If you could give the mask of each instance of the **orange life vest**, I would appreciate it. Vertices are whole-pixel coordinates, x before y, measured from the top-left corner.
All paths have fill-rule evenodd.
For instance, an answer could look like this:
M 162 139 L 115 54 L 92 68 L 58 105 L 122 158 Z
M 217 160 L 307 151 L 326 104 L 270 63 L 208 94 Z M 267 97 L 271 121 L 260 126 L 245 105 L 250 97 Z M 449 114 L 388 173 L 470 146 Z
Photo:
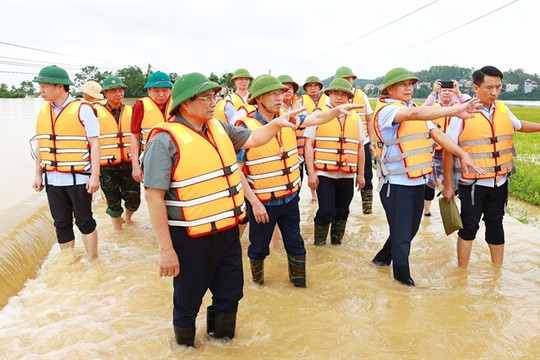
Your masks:
M 141 145 L 140 149 L 141 151 L 141 155 L 146 146 L 148 135 L 154 126 L 162 122 L 165 122 L 170 120 L 172 116 L 168 115 L 171 107 L 172 101 L 171 102 L 172 97 L 169 97 L 166 106 L 165 114 L 162 113 L 160 109 L 150 97 L 146 97 L 141 99 L 142 105 L 143 103 L 144 113 L 143 118 L 141 124 L 141 135 L 140 139 Z
M 366 109 L 367 111 L 365 100 L 364 93 L 361 89 L 355 88 L 354 90 L 354 94 L 353 98 L 351 102 L 355 104 L 364 105 L 364 108 L 356 110 L 360 120 L 361 120 L 362 126 L 364 130 L 364 135 L 366 139 L 370 137 L 369 136 L 367 129 L 366 114 Z
M 467 174 L 460 168 L 454 170 L 461 172 L 461 177 L 465 179 L 479 179 L 492 178 L 509 173 L 514 167 L 513 156 L 515 152 L 513 144 L 514 129 L 511 120 L 504 104 L 500 101 L 496 101 L 492 122 L 481 113 L 475 113 L 473 118 L 463 120 L 463 129 L 458 139 L 458 143 L 464 150 L 468 152 L 475 161 L 477 165 L 484 169 L 486 173 L 482 175 L 471 171 Z
M 164 131 L 170 134 L 178 149 L 178 158 L 172 170 L 170 188 L 175 191 L 178 200 L 165 199 L 166 206 L 180 211 L 182 220 L 168 218 L 168 225 L 185 227 L 189 236 L 198 237 L 219 232 L 236 226 L 245 216 L 244 196 L 233 144 L 219 120 L 212 119 L 207 122 L 207 131 L 208 137 L 204 136 L 185 125 L 177 122 L 161 123 L 155 126 L 150 135 L 149 140 L 158 133 Z
M 229 95 L 226 99 L 230 101 L 233 105 L 236 111 L 238 111 L 241 106 L 245 104 L 246 105 L 248 105 L 243 99 L 240 95 L 235 92 L 234 92 L 230 94 Z M 248 94 L 248 99 L 249 97 L 249 92 Z
M 360 126 L 358 116 L 355 111 L 350 111 L 348 116 L 341 122 L 337 117 L 322 125 L 317 126 L 314 147 L 314 166 L 316 170 L 327 171 L 342 171 L 346 173 L 357 173 L 358 147 L 360 143 L 359 136 L 360 132 L 359 127 Z M 322 110 L 324 111 L 332 108 L 325 105 Z
M 90 148 L 88 143 L 85 129 L 79 115 L 80 107 L 89 105 L 78 100 L 74 100 L 65 106 L 56 117 L 54 110 L 50 102 L 46 102 L 42 107 L 38 116 L 36 127 L 36 134 L 30 141 L 38 140 L 41 161 L 40 163 L 44 171 L 55 171 L 67 173 L 83 173 L 88 171 L 91 165 L 90 152 Z
M 432 148 L 426 121 L 418 121 L 412 120 L 399 122 L 397 132 L 397 138 L 383 141 L 379 127 L 378 117 L 381 109 L 390 104 L 381 100 L 381 105 L 375 114 L 374 121 L 374 126 L 376 142 L 375 151 L 378 170 L 382 176 L 401 174 L 405 173 L 410 179 L 422 177 L 432 172 L 433 166 Z M 391 157 L 386 156 L 388 147 L 392 145 L 397 145 L 401 154 Z M 388 170 L 386 166 L 389 163 L 399 163 L 399 168 Z M 401 102 L 393 102 L 392 104 L 401 107 L 406 107 Z
M 300 189 L 300 175 L 295 132 L 290 128 L 282 128 L 278 134 L 274 138 L 264 145 L 246 150 L 246 160 L 243 169 L 247 180 L 254 193 L 261 202 L 272 200 L 291 195 Z M 256 119 L 251 117 L 246 117 L 238 121 L 249 129 L 254 130 L 263 125 Z
M 306 109 L 306 112 L 308 115 L 312 113 L 316 108 L 320 109 L 325 106 L 327 101 L 328 97 L 326 94 L 322 94 L 319 98 L 316 103 L 314 101 L 309 95 L 305 94 L 301 95 L 303 107 L 307 108 Z
M 224 99 L 220 99 L 216 104 L 214 114 L 214 118 L 215 118 L 223 122 L 228 123 L 228 120 L 225 113 L 225 107 L 228 101 L 229 103 L 230 101 Z
M 99 138 L 101 153 L 101 166 L 106 166 L 117 165 L 123 162 L 131 162 L 131 124 L 132 108 L 127 105 L 122 105 L 119 121 L 118 123 L 115 118 L 106 106 L 95 104 L 95 108 L 98 119 L 100 123 L 100 134 Z

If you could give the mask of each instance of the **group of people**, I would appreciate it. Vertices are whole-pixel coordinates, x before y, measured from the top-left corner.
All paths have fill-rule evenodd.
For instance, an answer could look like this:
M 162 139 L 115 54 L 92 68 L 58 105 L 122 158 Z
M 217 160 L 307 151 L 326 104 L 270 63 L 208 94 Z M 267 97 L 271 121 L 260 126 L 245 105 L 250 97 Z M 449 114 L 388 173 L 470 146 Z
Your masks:
M 281 233 L 288 260 L 289 281 L 296 287 L 306 287 L 306 251 L 300 229 L 299 192 L 305 170 L 313 201 L 319 202 L 314 221 L 314 246 L 325 246 L 329 232 L 331 245 L 342 244 L 355 186 L 361 193 L 363 214 L 371 214 L 373 194 L 371 159 L 375 156 L 380 197 L 389 226 L 389 237 L 371 262 L 379 266 L 393 266 L 393 277 L 402 284 L 414 286 L 409 267 L 410 246 L 424 215 L 430 214 L 423 201 L 430 201 L 444 168 L 443 195 L 448 201 L 455 195 L 454 186 L 458 183 L 463 227 L 458 234 L 458 266 L 466 268 L 482 214 L 486 225 L 486 237 L 494 264 L 501 267 L 504 247 L 503 217 L 508 191 L 508 177 L 513 169 L 513 131 L 540 132 L 540 125 L 518 120 L 498 98 L 503 76 L 499 70 L 489 65 L 473 73 L 475 100 L 462 95 L 455 80 L 450 88 L 441 89 L 442 82 L 436 81 L 433 93 L 421 108 L 412 102 L 413 86 L 419 79 L 404 68 L 394 68 L 386 74 L 377 108 L 373 112 L 366 95 L 352 84 L 356 76 L 349 67 L 340 67 L 326 89 L 317 76 L 309 76 L 303 85 L 306 95 L 297 96 L 299 85 L 289 76 L 262 75 L 254 79 L 246 69 L 237 69 L 232 78 L 237 90 L 220 100 L 221 86 L 199 73 L 186 73 L 173 84 L 164 72 L 151 73 L 147 83 L 148 97 L 138 100 L 132 108 L 122 103 L 125 86 L 119 77 L 108 77 L 101 85 L 91 82 L 82 87 L 86 100 L 76 100 L 69 93 L 70 80 L 64 69 L 49 65 L 35 79 L 46 102 L 39 115 L 36 130 L 36 173 L 33 186 L 38 192 L 45 186 L 61 249 L 74 247 L 73 214 L 90 259 L 97 256 L 97 231 L 91 208 L 91 195 L 101 184 L 115 229 L 120 230 L 140 205 L 140 182 L 144 182 L 147 205 L 159 252 L 159 276 L 174 276 L 173 325 L 177 344 L 194 346 L 195 320 L 207 290 L 212 291 L 212 303 L 207 309 L 207 334 L 217 339 L 232 339 L 235 335 L 237 306 L 244 293 L 240 237 L 244 227 L 249 226 L 248 254 L 253 282 L 264 285 L 264 261 L 270 252 L 270 244 L 277 227 Z

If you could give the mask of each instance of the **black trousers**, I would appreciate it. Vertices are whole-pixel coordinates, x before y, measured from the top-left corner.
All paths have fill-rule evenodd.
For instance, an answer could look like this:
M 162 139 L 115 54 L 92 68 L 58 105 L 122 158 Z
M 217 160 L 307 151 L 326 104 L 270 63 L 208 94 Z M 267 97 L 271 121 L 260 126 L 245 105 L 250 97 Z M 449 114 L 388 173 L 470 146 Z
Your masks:
M 204 295 L 209 288 L 212 294 L 212 309 L 216 314 L 237 312 L 239 300 L 243 297 L 243 275 L 241 246 L 239 238 L 238 226 L 213 234 L 195 238 L 188 236 L 185 228 L 170 226 L 170 232 L 174 248 L 178 256 L 180 264 L 180 274 L 174 278 L 173 309 L 173 324 L 175 328 L 193 328 Z
M 389 226 L 389 236 L 383 247 L 375 257 L 375 260 L 389 264 L 392 262 L 394 278 L 399 281 L 408 282 L 410 275 L 409 263 L 410 245 L 419 228 L 422 217 L 424 192 L 424 185 L 413 186 L 395 185 L 384 184 L 381 190 L 380 195 L 381 200 Z M 390 191 L 389 196 L 387 196 L 388 186 L 390 186 Z

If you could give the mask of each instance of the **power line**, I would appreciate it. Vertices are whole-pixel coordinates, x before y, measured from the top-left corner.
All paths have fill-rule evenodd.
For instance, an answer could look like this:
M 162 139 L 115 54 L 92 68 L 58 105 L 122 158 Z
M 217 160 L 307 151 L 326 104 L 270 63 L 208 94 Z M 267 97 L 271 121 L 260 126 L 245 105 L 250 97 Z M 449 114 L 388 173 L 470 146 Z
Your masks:
M 492 14 L 519 1 L 520 0 L 515 0 L 506 4 L 484 14 L 480 16 L 451 29 L 442 33 L 431 38 L 409 47 L 401 50 L 397 52 L 390 55 L 387 55 L 381 58 L 375 60 L 367 64 L 359 66 L 359 68 L 363 68 L 378 62 L 389 56 L 395 56 L 420 46 L 437 39 L 448 34 L 479 20 Z
M 341 45 L 329 50 L 322 53 L 295 65 L 293 67 L 301 65 L 314 60 L 335 51 L 340 49 L 350 44 L 368 36 L 378 31 L 395 23 L 416 13 L 438 2 L 440 0 L 434 0 L 434 1 L 414 10 L 413 11 L 395 19 L 379 27 L 345 43 Z
M 0 44 L 10 46 L 26 49 L 40 52 L 52 54 L 65 56 L 84 59 L 91 60 L 92 60 L 103 62 L 107 62 L 111 60 L 98 59 L 96 58 L 90 58 L 86 56 L 73 55 L 64 53 L 46 50 L 27 46 L 16 44 L 5 42 L 0 41 Z

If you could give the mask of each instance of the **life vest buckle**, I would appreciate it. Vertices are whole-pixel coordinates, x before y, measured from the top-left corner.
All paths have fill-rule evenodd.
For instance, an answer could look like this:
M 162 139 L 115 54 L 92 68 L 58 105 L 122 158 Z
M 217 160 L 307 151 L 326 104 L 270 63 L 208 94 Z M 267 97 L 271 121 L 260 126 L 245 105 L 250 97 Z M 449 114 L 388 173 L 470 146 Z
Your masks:
M 498 138 L 496 135 L 495 137 L 489 138 L 490 144 L 494 144 L 494 143 L 498 142 Z
M 291 173 L 291 171 L 292 173 L 291 168 L 284 168 L 282 171 L 282 173 L 283 175 L 287 175 Z
M 243 211 L 241 206 L 234 208 L 233 211 L 234 216 L 239 216 L 243 214 Z
M 287 185 L 286 183 L 286 188 L 287 190 L 291 190 L 293 189 L 293 185 L 292 183 L 288 183 Z
M 492 152 L 492 157 L 499 157 L 501 156 L 500 151 L 496 151 Z
M 383 148 L 384 144 L 383 142 L 377 142 L 375 143 L 378 148 Z
M 225 175 L 227 176 L 232 174 L 233 172 L 231 168 L 231 166 L 228 166 L 224 168 L 223 169 L 224 176 Z
M 337 154 L 342 155 L 345 153 L 345 149 L 337 149 L 336 152 L 337 150 Z
M 498 172 L 502 170 L 502 166 L 501 165 L 497 165 L 493 167 L 494 171 L 494 172 Z
M 285 159 L 289 158 L 289 156 L 288 152 L 283 152 L 281 155 L 281 160 L 285 160 Z
M 239 192 L 236 186 L 233 186 L 228 189 L 228 191 L 230 196 L 233 196 L 239 193 Z

